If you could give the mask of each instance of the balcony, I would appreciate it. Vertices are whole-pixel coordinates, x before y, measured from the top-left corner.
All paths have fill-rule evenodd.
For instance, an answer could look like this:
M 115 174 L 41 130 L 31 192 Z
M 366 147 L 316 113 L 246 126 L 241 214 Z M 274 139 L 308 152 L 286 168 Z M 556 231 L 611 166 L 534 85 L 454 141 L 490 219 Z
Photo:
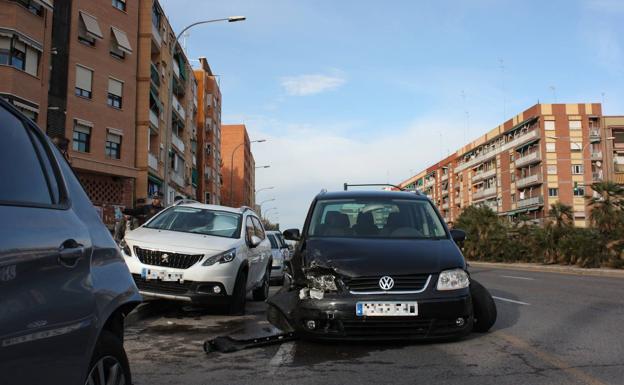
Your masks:
M 183 121 L 187 118 L 186 117 L 185 109 L 184 109 L 176 96 L 174 96 L 172 100 L 173 100 L 172 106 L 174 111 L 175 111 L 179 114 Z
M 524 208 L 534 206 L 538 206 L 543 205 L 543 197 L 541 196 L 535 196 L 537 197 L 532 197 L 524 199 L 518 201 L 518 205 L 517 203 L 518 208 Z
M 180 69 L 178 61 L 174 59 L 172 62 L 173 64 L 173 71 L 176 77 L 179 78 L 180 78 Z
M 537 151 L 536 151 L 529 154 L 516 159 L 515 160 L 515 164 L 516 168 L 520 168 L 531 164 L 537 163 L 541 161 L 541 153 Z
M 536 129 L 535 129 L 527 133 L 519 136 L 508 142 L 501 147 L 501 151 L 505 151 L 516 147 L 524 144 L 528 142 L 536 139 L 540 137 L 540 132 Z
M 624 173 L 624 164 L 616 163 L 614 165 L 614 171 L 617 173 Z
M 591 152 L 590 158 L 592 159 L 590 160 L 597 160 L 595 161 L 602 160 L 602 152 L 600 151 L 593 151 L 595 152 Z
M 157 89 L 160 87 L 160 75 L 158 70 L 155 64 L 151 62 L 150 69 L 150 79 L 153 86 Z
M 185 187 L 185 180 L 184 176 L 176 173 L 171 172 L 173 173 L 169 174 L 171 175 L 171 179 L 174 183 L 178 184 L 181 187 Z
M 155 171 L 158 171 L 158 161 L 157 156 L 152 154 L 153 153 L 148 153 L 148 166 Z
M 496 149 L 491 150 L 484 154 L 482 154 L 466 162 L 459 165 L 455 168 L 455 172 L 458 173 L 456 172 L 462 171 L 469 167 L 474 167 L 474 166 L 479 164 L 496 156 L 497 153 L 499 152 L 500 148 L 496 148 Z
M 434 185 L 435 181 L 435 179 L 431 178 L 433 179 L 426 180 L 424 184 L 425 189 L 426 188 Z
M 472 182 L 475 183 L 481 180 L 487 179 L 495 176 L 497 171 L 495 167 L 491 169 L 486 171 L 479 172 L 472 177 Z
M 597 171 L 599 172 L 592 172 L 592 181 L 595 182 L 599 182 L 603 180 L 603 175 L 602 171 Z
M 157 27 L 153 24 L 152 25 L 152 40 L 154 43 L 155 48 L 159 51 L 162 45 L 162 37 L 160 34 L 160 32 Z
M 172 133 L 172 144 L 179 150 L 183 153 L 185 151 L 185 147 L 184 143 L 176 134 Z
M 490 208 L 492 211 L 497 212 L 498 210 L 498 205 L 496 201 L 497 200 L 488 200 L 490 201 L 486 201 L 482 204 L 486 207 Z
M 449 208 L 449 204 L 450 203 L 446 202 L 442 204 L 441 207 L 443 210 L 447 210 Z
M 159 126 L 159 117 L 157 113 L 150 109 L 149 112 L 149 121 L 151 125 L 158 130 Z
M 516 186 L 518 189 L 534 185 L 543 183 L 543 181 L 542 174 L 535 174 L 517 180 L 516 182 Z
M 497 191 L 496 186 L 492 187 L 491 187 L 479 190 L 474 193 L 472 197 L 473 201 L 479 200 L 496 195 Z
M 443 182 L 448 180 L 448 174 L 443 174 L 441 177 L 441 181 Z
M 589 137 L 590 142 L 594 143 L 595 142 L 599 142 L 601 139 L 601 137 L 599 129 L 594 128 L 590 128 Z
M 447 196 L 449 195 L 449 191 L 448 189 L 445 189 L 441 190 L 441 195 L 443 196 Z

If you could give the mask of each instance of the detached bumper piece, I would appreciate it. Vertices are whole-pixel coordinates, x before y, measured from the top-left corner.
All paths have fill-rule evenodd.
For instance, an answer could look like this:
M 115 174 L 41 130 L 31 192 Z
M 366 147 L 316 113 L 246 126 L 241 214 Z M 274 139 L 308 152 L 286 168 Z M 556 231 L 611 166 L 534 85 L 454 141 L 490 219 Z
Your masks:
M 204 344 L 204 351 L 207 353 L 215 352 L 230 353 L 246 349 L 260 347 L 287 342 L 297 339 L 295 333 L 292 332 L 288 333 L 282 333 L 264 337 L 260 337 L 248 339 L 235 339 L 229 336 L 220 336 L 211 340 L 207 340 Z

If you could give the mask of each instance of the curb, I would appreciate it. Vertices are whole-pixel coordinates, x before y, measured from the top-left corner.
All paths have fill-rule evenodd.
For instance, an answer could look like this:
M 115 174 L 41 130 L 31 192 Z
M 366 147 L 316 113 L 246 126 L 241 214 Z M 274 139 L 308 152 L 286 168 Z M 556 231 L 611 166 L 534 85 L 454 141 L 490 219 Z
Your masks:
M 471 267 L 484 267 L 528 271 L 532 271 L 552 273 L 577 275 L 586 276 L 608 277 L 617 278 L 624 278 L 624 270 L 604 268 L 582 268 L 569 266 L 547 265 L 524 263 L 505 263 L 489 262 L 467 261 Z

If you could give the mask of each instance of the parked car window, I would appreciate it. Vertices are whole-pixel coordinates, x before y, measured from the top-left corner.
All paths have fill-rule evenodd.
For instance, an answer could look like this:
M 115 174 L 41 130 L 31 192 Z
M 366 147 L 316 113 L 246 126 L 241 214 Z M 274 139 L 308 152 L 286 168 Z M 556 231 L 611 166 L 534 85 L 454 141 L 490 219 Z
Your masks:
M 183 206 L 175 206 L 166 210 L 144 226 L 147 228 L 192 233 L 231 238 L 238 238 L 240 235 L 241 219 L 241 215 L 225 211 L 212 210 Z
M 252 221 L 252 217 L 250 216 L 248 216 L 246 220 L 246 238 L 248 242 L 250 242 L 253 235 L 255 235 L 255 230 L 254 225 Z
M 269 239 L 271 246 L 272 249 L 279 249 L 279 246 L 275 236 L 272 234 L 267 234 L 267 238 Z
M 350 199 L 346 200 L 320 200 L 315 207 L 309 230 L 309 236 L 370 238 L 374 237 L 385 238 L 403 238 L 432 239 L 446 237 L 446 232 L 431 203 L 425 200 L 411 200 L 389 199 L 380 200 L 358 199 Z
M 283 239 L 283 235 L 278 233 L 279 234 L 275 234 L 275 236 L 279 243 L 279 247 L 282 248 L 287 248 L 288 246 L 286 243 L 284 237 Z
M 255 229 L 255 235 L 259 237 L 260 239 L 264 240 L 266 237 L 265 231 L 258 218 L 254 217 L 252 217 Z
M 0 201 L 4 204 L 15 204 L 48 205 L 54 203 L 51 192 L 58 189 L 46 176 L 44 170 L 47 155 L 43 154 L 39 157 L 33 146 L 33 137 L 27 133 L 27 129 L 18 118 L 5 109 L 0 109 L 0 122 L 2 122 L 3 139 L 0 143 L 0 161 L 3 166 L 0 169 L 0 180 L 5 182 L 0 190 Z

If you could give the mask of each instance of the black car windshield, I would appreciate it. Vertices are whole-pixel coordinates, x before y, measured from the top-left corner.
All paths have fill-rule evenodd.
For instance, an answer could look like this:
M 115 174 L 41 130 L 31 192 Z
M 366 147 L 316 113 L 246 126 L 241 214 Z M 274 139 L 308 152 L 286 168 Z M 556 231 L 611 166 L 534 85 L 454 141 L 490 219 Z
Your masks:
M 240 233 L 242 215 L 225 211 L 211 210 L 192 207 L 176 206 L 166 210 L 144 226 L 147 228 L 192 233 L 231 238 L 239 238 Z
M 343 199 L 339 200 L 319 200 L 315 206 L 308 231 L 308 235 L 312 237 L 344 237 L 367 238 L 401 238 L 434 239 L 444 238 L 447 236 L 444 227 L 430 202 L 426 200 L 392 199 Z

